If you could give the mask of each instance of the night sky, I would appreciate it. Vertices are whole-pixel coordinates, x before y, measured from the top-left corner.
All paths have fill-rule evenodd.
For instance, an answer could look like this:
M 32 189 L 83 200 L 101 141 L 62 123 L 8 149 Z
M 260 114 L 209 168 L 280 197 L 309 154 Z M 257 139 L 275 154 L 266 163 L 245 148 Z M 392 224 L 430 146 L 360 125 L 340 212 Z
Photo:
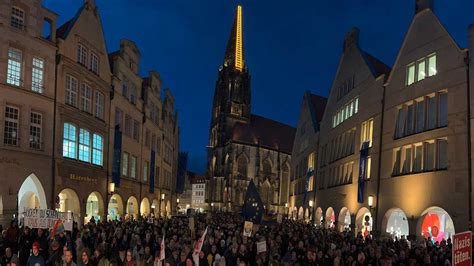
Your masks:
M 345 33 L 356 25 L 360 30 L 360 43 L 362 48 L 391 66 L 414 14 L 414 0 L 362 0 L 318 1 L 312 0 L 290 1 L 276 0 L 269 1 L 195 0 L 97 0 L 106 37 L 108 52 L 118 50 L 120 39 L 127 38 L 135 41 L 141 52 L 141 74 L 145 75 L 153 68 L 161 74 L 165 87 L 169 87 L 175 96 L 181 132 L 180 151 L 189 151 L 189 169 L 204 173 L 206 165 L 206 149 L 212 100 L 218 67 L 222 63 L 226 45 L 232 24 L 236 5 L 240 3 L 243 7 L 243 22 L 245 63 L 250 68 L 252 97 L 252 112 L 295 126 L 298 119 L 300 106 L 304 91 L 308 90 L 327 97 L 342 51 L 342 45 Z M 474 22 L 474 0 L 437 0 L 435 4 L 435 13 L 461 47 L 466 47 L 468 25 Z M 71 18 L 82 4 L 83 0 L 44 0 L 44 5 L 59 14 L 58 26 Z

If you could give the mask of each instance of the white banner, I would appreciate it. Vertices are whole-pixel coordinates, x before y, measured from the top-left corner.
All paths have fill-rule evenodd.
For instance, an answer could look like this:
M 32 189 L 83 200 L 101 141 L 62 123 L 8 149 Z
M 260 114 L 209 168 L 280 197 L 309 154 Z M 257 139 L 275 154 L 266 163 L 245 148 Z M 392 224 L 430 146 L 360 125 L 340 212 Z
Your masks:
M 52 228 L 57 220 L 60 219 L 62 220 L 64 227 L 66 231 L 72 231 L 73 223 L 73 217 L 71 212 L 59 212 L 54 210 L 46 209 L 33 209 L 25 208 L 23 215 L 23 222 L 24 226 L 29 226 L 27 227 L 33 228 L 52 229 Z
M 264 252 L 268 251 L 267 250 L 266 241 L 259 241 L 261 242 L 257 242 L 257 254 Z

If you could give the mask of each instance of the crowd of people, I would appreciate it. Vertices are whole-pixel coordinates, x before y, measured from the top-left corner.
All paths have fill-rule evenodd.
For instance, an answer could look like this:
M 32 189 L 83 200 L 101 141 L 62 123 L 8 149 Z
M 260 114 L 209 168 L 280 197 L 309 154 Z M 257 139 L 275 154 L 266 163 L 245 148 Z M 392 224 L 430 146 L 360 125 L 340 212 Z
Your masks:
M 240 265 L 425 265 L 451 265 L 451 251 L 452 245 L 450 240 L 434 243 L 429 239 L 416 241 L 404 239 L 373 239 L 369 237 L 364 238 L 351 232 L 338 232 L 330 229 L 318 228 L 311 224 L 284 218 L 281 223 L 269 225 L 254 225 L 251 237 L 242 236 L 244 220 L 241 215 L 226 213 L 214 213 L 212 214 L 198 214 L 193 217 L 190 225 L 189 218 L 180 216 L 164 219 L 147 219 L 116 221 L 92 221 L 87 224 L 79 226 L 75 224 L 72 232 L 66 231 L 54 236 L 47 230 L 18 227 L 16 220 L 4 231 L 0 226 L 0 251 L 1 265 L 26 265 L 30 266 L 54 265 L 97 265 L 101 266 L 118 265 L 197 265 L 201 266 Z M 195 244 L 207 228 L 207 232 L 197 263 L 193 256 Z M 165 259 L 160 261 L 160 248 L 163 235 L 165 239 Z M 257 243 L 266 242 L 265 252 L 257 252 Z

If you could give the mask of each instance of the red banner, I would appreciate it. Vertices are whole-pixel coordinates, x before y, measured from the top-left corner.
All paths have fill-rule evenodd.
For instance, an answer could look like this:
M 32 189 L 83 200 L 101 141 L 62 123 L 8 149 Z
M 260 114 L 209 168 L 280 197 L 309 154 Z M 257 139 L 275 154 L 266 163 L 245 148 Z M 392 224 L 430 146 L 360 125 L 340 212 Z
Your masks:
M 470 231 L 460 233 L 453 235 L 452 264 L 454 266 L 472 266 L 472 245 L 471 247 L 472 239 L 472 232 Z

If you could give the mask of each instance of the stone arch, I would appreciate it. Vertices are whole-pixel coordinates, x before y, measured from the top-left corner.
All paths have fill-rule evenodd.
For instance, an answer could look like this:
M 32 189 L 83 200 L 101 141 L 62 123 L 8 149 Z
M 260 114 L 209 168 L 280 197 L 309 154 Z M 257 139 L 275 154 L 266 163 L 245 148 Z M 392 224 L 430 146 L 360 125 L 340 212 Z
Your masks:
M 443 208 L 436 206 L 432 206 L 423 211 L 420 216 L 417 223 L 417 235 L 425 238 L 430 237 L 436 242 L 436 241 L 440 242 L 441 240 L 451 238 L 455 233 L 455 229 L 453 221 L 450 215 Z
M 237 162 L 237 174 L 240 176 L 244 177 L 248 177 L 248 163 L 249 161 L 245 153 L 243 153 L 238 157 Z
M 141 202 L 140 207 L 140 215 L 145 216 L 149 216 L 150 214 L 150 205 L 149 201 L 147 197 L 144 197 Z
M 302 206 L 300 206 L 298 210 L 298 214 L 297 219 L 299 220 L 303 220 L 304 218 L 304 210 Z
M 138 202 L 135 196 L 130 196 L 127 201 L 126 211 L 127 217 L 128 218 L 137 219 L 138 217 L 139 211 Z
M 325 219 L 326 223 L 327 224 L 325 224 L 327 228 L 335 228 L 336 221 L 334 209 L 332 207 L 328 207 L 328 209 L 326 211 Z
M 155 217 L 158 217 L 159 215 L 159 201 L 157 199 L 153 199 L 152 205 L 151 206 L 152 212 Z
M 306 208 L 305 210 L 305 214 L 304 218 L 305 216 L 305 220 L 307 223 L 310 219 L 310 212 L 309 208 Z
M 124 206 L 122 197 L 118 194 L 113 194 L 110 199 L 108 205 L 108 219 L 111 220 L 119 220 L 123 217 L 124 213 Z
M 399 238 L 403 236 L 407 237 L 409 234 L 409 227 L 408 220 L 405 213 L 402 209 L 398 208 L 390 208 L 385 214 L 382 221 L 382 226 L 381 228 L 383 233 L 391 234 L 392 238 L 396 237 Z
M 264 179 L 266 179 L 272 177 L 273 172 L 272 169 L 272 163 L 270 159 L 271 158 L 266 158 L 268 159 L 263 160 L 262 165 L 261 177 Z
M 34 208 L 47 209 L 47 202 L 46 197 L 43 186 L 37 176 L 33 172 L 25 179 L 20 187 L 18 194 L 18 207 L 19 215 L 24 212 L 24 208 Z
M 342 231 L 350 230 L 351 220 L 351 216 L 350 212 L 347 207 L 344 207 L 340 210 L 338 218 L 339 231 L 344 232 Z
M 318 226 L 322 225 L 323 219 L 323 212 L 321 208 L 322 207 L 318 207 L 316 210 L 315 222 Z
M 361 207 L 358 211 L 356 215 L 355 226 L 355 232 L 356 234 L 360 233 L 365 237 L 369 235 L 372 229 L 372 221 L 373 223 L 372 215 L 370 211 L 370 210 L 365 207 Z
M 91 193 L 90 193 L 86 201 L 86 216 L 84 219 L 84 223 L 88 223 L 93 216 L 96 222 L 101 219 L 101 215 L 103 214 L 104 204 L 103 199 L 100 193 L 96 191 L 95 191 Z
M 59 208 L 57 208 L 58 211 L 63 212 L 68 212 L 68 211 L 72 212 L 73 218 L 76 222 L 80 221 L 81 213 L 80 202 L 79 198 L 77 194 L 73 189 L 69 188 L 65 188 L 58 194 L 59 200 Z

